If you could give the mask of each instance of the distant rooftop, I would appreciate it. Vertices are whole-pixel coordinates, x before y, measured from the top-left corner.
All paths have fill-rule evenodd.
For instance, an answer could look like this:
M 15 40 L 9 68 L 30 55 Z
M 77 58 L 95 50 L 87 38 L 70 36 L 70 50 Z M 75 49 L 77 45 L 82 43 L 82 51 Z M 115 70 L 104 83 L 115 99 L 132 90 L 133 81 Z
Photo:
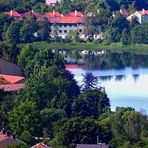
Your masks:
M 11 84 L 13 84 L 18 82 L 25 79 L 23 78 L 25 77 L 18 76 L 8 75 L 0 74 L 0 78 L 4 79 L 5 80 Z
M 39 143 L 35 145 L 30 148 L 52 148 L 42 143 Z
M 109 145 L 100 143 L 101 144 L 78 144 L 77 143 L 76 148 L 109 148 Z
M 0 58 L 0 74 L 13 75 L 17 76 L 21 76 L 21 70 L 19 66 L 11 62 L 4 59 Z
M 8 92 L 17 91 L 22 88 L 24 88 L 25 85 L 23 84 L 7 84 L 5 85 L 0 85 L 0 89 L 4 90 L 4 92 Z

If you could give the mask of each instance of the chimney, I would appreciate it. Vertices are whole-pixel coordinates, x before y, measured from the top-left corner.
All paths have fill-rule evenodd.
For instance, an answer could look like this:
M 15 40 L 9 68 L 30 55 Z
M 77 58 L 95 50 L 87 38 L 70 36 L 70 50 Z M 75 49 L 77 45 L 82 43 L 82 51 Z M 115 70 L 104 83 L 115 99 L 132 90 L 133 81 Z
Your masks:
M 75 16 L 77 16 L 77 10 L 75 10 Z
M 10 11 L 10 16 L 14 15 L 13 14 L 13 11 L 11 9 Z
M 145 9 L 142 9 L 142 14 L 145 14 Z
M 4 135 L 6 132 L 6 131 L 3 127 L 2 132 Z
M 16 139 L 16 135 L 14 133 L 12 136 L 14 140 Z
M 7 135 L 9 138 L 11 135 L 11 134 L 8 130 Z
M 55 16 L 55 10 L 53 10 L 53 16 Z
M 121 8 L 120 10 L 120 14 L 123 14 L 123 10 Z
M 34 14 L 34 10 L 31 10 L 31 13 Z

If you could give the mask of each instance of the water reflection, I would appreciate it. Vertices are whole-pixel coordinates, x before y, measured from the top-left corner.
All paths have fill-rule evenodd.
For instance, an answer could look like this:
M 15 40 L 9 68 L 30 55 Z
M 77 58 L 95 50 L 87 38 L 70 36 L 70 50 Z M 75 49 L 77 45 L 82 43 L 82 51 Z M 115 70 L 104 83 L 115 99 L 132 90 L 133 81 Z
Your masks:
M 78 51 L 74 51 L 67 53 L 67 59 L 66 57 L 67 63 L 74 63 L 72 62 L 83 65 L 83 68 L 87 70 L 95 70 L 102 69 L 100 70 L 111 69 L 123 69 L 127 67 L 132 67 L 130 68 L 136 69 L 140 67 L 148 67 L 148 55 L 141 55 L 133 53 L 128 52 L 122 53 L 113 52 L 109 51 L 99 55 L 93 54 L 89 54 L 83 55 L 79 52 Z
M 118 75 L 115 77 L 115 81 L 119 81 L 123 79 L 124 78 L 125 80 L 125 75 Z
M 98 80 L 103 81 L 110 80 L 114 77 L 110 76 L 100 76 Z
M 110 99 L 111 103 L 111 109 L 114 110 L 117 106 L 132 107 L 139 111 L 142 109 L 146 110 L 147 114 L 148 112 L 148 85 L 147 87 L 148 81 L 148 69 L 143 69 L 129 70 L 129 67 L 128 69 L 120 70 L 108 70 L 106 74 L 106 71 L 107 70 L 89 71 L 90 72 L 91 72 L 100 79 L 99 80 L 99 81 L 104 88 L 105 86 L 105 89 Z M 69 69 L 75 76 L 75 78 L 81 86 L 83 77 L 82 74 L 85 74 L 86 70 L 82 69 Z M 124 73 L 126 75 L 120 74 L 124 72 Z M 111 75 L 110 77 L 109 75 L 110 73 Z M 106 75 L 108 73 L 108 76 Z

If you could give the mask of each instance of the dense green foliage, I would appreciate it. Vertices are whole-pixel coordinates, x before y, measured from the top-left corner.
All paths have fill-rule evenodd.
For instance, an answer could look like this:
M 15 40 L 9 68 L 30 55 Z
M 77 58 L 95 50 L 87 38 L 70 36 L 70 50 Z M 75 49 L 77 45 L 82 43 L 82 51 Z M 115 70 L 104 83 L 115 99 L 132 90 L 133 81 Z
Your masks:
M 34 141 L 33 137 L 48 137 L 52 139 L 54 135 L 54 130 L 53 126 L 54 122 L 58 121 L 64 117 L 71 118 L 79 116 L 84 118 L 89 117 L 95 118 L 97 119 L 101 114 L 105 112 L 106 108 L 110 108 L 109 100 L 104 92 L 96 88 L 95 90 L 91 90 L 91 88 L 88 88 L 81 93 L 79 87 L 74 79 L 72 74 L 64 68 L 64 62 L 61 56 L 55 53 L 54 55 L 50 50 L 37 50 L 33 49 L 31 45 L 26 45 L 21 51 L 19 58 L 19 62 L 21 65 L 22 69 L 25 69 L 24 74 L 28 77 L 25 84 L 25 88 L 21 90 L 17 96 L 14 108 L 11 112 L 9 116 L 9 126 L 12 131 L 16 133 L 19 138 L 23 140 L 29 144 L 32 144 Z M 77 102 L 77 98 L 79 101 L 79 97 L 83 101 L 87 102 L 87 109 L 83 111 L 83 107 L 80 107 L 81 112 L 79 115 L 79 105 L 82 105 Z M 87 112 L 85 116 L 83 116 L 83 112 Z M 32 53 L 28 54 L 31 49 Z

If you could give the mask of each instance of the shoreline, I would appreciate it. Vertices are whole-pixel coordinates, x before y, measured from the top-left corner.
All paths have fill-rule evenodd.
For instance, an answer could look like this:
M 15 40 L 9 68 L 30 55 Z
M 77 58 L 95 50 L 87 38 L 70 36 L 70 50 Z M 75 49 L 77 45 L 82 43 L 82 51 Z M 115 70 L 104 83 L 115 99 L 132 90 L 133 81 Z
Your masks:
M 31 44 L 36 48 L 40 49 L 44 49 L 48 48 L 60 50 L 59 49 L 63 50 L 61 49 L 74 50 L 81 50 L 79 51 L 86 50 L 109 50 L 113 52 L 134 52 L 136 54 L 148 54 L 148 44 L 143 44 L 127 45 L 128 46 L 123 45 L 120 43 L 113 43 L 109 45 L 107 45 L 92 43 L 86 42 L 88 43 L 58 43 L 50 42 L 52 43 L 44 42 L 32 42 L 34 43 L 29 43 Z M 18 47 L 21 47 L 25 44 L 17 44 Z

